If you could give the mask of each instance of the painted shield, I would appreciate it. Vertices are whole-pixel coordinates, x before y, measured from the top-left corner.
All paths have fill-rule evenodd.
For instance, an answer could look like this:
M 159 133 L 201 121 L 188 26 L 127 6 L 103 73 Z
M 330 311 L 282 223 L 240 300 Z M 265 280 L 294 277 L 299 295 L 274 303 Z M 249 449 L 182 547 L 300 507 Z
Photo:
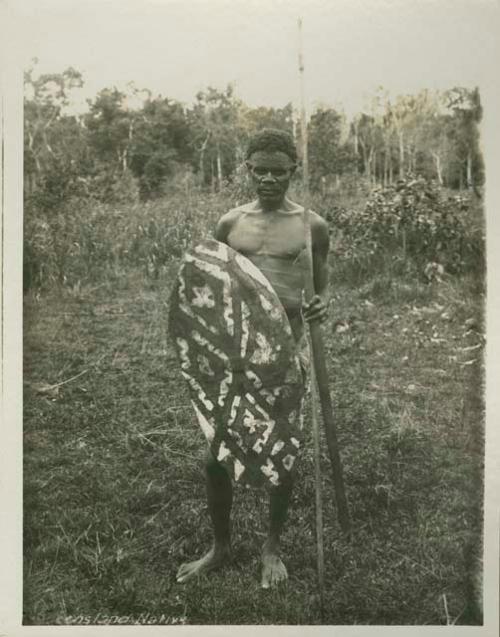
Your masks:
M 297 349 L 286 314 L 273 288 L 258 268 L 250 261 L 224 244 L 214 240 L 205 240 L 184 256 L 170 300 L 169 332 L 178 353 L 182 375 L 187 382 L 194 411 L 214 456 L 227 467 L 236 480 L 255 485 L 266 483 L 278 486 L 293 467 L 302 439 L 301 405 L 304 389 Z

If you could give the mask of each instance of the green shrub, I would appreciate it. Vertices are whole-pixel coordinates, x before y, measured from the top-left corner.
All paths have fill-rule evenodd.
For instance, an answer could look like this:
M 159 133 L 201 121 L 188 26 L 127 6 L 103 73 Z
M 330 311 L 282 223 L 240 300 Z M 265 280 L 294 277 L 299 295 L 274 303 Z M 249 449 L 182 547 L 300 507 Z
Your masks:
M 483 266 L 484 239 L 482 225 L 473 223 L 473 200 L 467 195 L 452 196 L 432 182 L 420 178 L 397 182 L 397 186 L 384 189 L 379 187 L 373 190 L 364 208 L 355 210 L 332 206 L 325 214 L 334 232 L 339 233 L 338 256 L 345 261 L 358 263 L 389 259 L 411 266 L 411 262 L 422 272 L 428 264 L 439 264 L 447 272 L 453 274 Z

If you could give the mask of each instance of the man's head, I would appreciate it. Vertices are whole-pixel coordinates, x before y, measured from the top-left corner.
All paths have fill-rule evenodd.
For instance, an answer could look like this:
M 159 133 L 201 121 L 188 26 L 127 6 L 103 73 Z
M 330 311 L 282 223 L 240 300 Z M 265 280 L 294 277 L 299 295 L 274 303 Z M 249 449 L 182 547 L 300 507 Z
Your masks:
M 296 168 L 297 155 L 292 136 L 285 131 L 274 129 L 264 129 L 251 138 L 248 145 L 246 157 L 246 164 L 249 170 L 260 201 L 263 207 L 267 209 L 274 209 L 279 207 L 283 201 L 292 176 Z

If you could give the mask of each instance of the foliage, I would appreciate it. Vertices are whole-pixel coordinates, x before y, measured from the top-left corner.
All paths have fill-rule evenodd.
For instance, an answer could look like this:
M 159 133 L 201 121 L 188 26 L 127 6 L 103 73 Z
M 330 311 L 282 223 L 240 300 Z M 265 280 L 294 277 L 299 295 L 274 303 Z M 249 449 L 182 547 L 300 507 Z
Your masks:
M 120 197 L 120 184 L 123 174 L 133 175 L 142 201 L 160 198 L 180 172 L 195 174 L 199 185 L 217 191 L 233 181 L 242 162 L 248 137 L 264 126 L 283 128 L 296 136 L 300 128 L 291 103 L 281 108 L 250 107 L 237 97 L 231 84 L 222 90 L 210 86 L 197 94 L 193 104 L 187 107 L 172 99 L 152 95 L 147 89 L 139 90 L 131 84 L 125 92 L 114 88 L 104 88 L 88 104 L 88 110 L 77 115 L 71 109 L 73 93 L 84 85 L 80 72 L 70 68 L 59 74 L 43 74 L 36 77 L 34 64 L 25 74 L 25 195 L 42 208 L 58 207 L 64 199 L 86 193 L 100 201 L 111 203 Z M 438 180 L 441 186 L 478 190 L 485 178 L 479 143 L 479 128 L 482 112 L 478 90 L 455 87 L 443 92 L 422 91 L 414 95 L 401 95 L 391 99 L 382 88 L 376 93 L 365 108 L 349 120 L 343 113 L 327 106 L 317 107 L 308 124 L 312 190 L 324 195 L 336 190 L 341 180 L 362 178 L 373 184 L 390 185 L 409 172 Z
M 322 181 L 331 175 L 342 175 L 352 173 L 354 164 L 356 160 L 352 147 L 345 138 L 345 131 L 348 127 L 345 117 L 330 108 L 320 108 L 312 114 L 308 128 L 308 141 L 310 149 L 309 158 L 311 185 L 316 190 L 320 190 Z
M 334 233 L 341 233 L 341 242 L 338 247 L 338 256 L 343 259 L 368 260 L 377 255 L 388 255 L 394 259 L 399 259 L 406 265 L 414 262 L 422 273 L 428 263 L 440 264 L 447 273 L 455 273 L 483 265 L 484 238 L 482 229 L 471 224 L 473 198 L 466 196 L 451 195 L 439 187 L 436 182 L 409 177 L 405 180 L 399 180 L 396 187 L 374 189 L 364 208 L 356 210 L 338 207 L 330 209 L 326 214 Z

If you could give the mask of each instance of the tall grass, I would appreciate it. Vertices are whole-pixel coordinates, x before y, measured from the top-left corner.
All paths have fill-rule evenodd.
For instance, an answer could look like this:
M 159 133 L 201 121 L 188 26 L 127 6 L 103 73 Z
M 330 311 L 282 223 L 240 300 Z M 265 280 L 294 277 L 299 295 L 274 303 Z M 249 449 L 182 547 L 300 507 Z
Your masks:
M 24 289 L 48 289 L 58 285 L 73 288 L 107 279 L 118 280 L 126 269 L 141 269 L 149 280 L 153 280 L 182 254 L 187 245 L 213 233 L 217 220 L 223 213 L 249 197 L 248 188 L 238 182 L 227 186 L 217 194 L 194 189 L 188 190 L 173 189 L 167 196 L 153 202 L 104 204 L 89 198 L 72 198 L 51 211 L 28 205 L 25 214 Z M 470 201 L 461 212 L 446 193 L 440 193 L 440 200 L 434 205 L 417 201 L 406 207 L 393 203 L 393 193 L 367 193 L 366 189 L 355 192 L 338 190 L 333 196 L 312 195 L 312 207 L 326 218 L 330 225 L 332 246 L 331 257 L 337 269 L 358 282 L 374 270 L 387 272 L 389 276 L 407 273 L 422 278 L 427 264 L 436 262 L 445 267 L 447 272 L 484 270 L 484 231 L 482 209 L 477 201 Z M 409 197 L 415 197 L 423 187 L 408 185 Z M 300 200 L 300 193 L 292 189 L 292 196 Z
M 108 278 L 117 279 L 125 268 L 141 268 L 148 278 L 157 278 L 161 270 L 170 262 L 178 258 L 189 244 L 214 231 L 217 219 L 233 205 L 231 199 L 204 192 L 192 199 L 189 195 L 175 193 L 170 196 L 153 202 L 114 205 L 101 203 L 88 199 L 72 199 L 53 212 L 43 213 L 35 208 L 27 209 L 25 218 L 24 281 L 25 289 L 48 289 L 59 283 L 69 288 L 98 281 Z

